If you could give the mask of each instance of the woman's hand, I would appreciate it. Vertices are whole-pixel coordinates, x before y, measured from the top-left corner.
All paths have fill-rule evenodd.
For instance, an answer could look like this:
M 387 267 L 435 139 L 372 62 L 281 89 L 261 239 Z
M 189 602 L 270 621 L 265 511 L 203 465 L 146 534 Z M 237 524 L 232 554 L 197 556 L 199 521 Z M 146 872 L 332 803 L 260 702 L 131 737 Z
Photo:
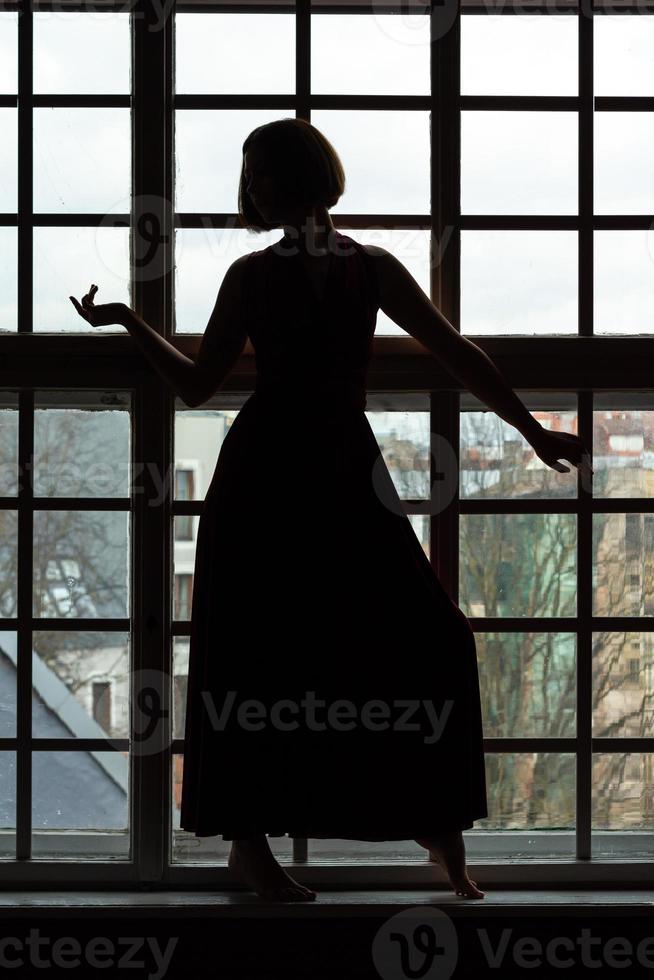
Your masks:
M 80 304 L 73 296 L 69 297 L 79 314 L 94 327 L 117 324 L 123 325 L 126 308 L 126 304 L 118 302 L 104 304 L 97 306 L 93 302 L 95 294 L 98 289 L 97 285 L 92 284 L 88 293 L 83 296 Z
M 537 455 L 541 460 L 559 472 L 569 472 L 570 468 L 557 461 L 564 458 L 569 461 L 585 475 L 589 475 L 594 472 L 590 465 L 590 455 L 580 437 L 574 434 L 558 431 L 553 431 L 542 427 L 540 432 L 533 439 L 529 440 Z

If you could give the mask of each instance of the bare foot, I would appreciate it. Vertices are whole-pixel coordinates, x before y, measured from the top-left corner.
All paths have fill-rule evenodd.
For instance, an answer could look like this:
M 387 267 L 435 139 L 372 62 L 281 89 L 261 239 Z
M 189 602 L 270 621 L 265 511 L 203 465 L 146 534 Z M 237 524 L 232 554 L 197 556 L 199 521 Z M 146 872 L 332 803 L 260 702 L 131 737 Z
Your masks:
M 249 839 L 241 839 L 232 841 L 228 862 L 229 869 L 239 880 L 249 886 L 262 898 L 273 901 L 310 901 L 315 899 L 316 893 L 300 884 L 283 870 L 272 853 L 265 834 Z
M 420 838 L 415 841 L 427 849 L 430 855 L 430 859 L 436 861 L 442 867 L 457 895 L 467 898 L 484 898 L 484 893 L 478 889 L 475 882 L 469 878 L 466 870 L 465 847 L 462 831 L 452 831 L 438 834 L 428 838 Z

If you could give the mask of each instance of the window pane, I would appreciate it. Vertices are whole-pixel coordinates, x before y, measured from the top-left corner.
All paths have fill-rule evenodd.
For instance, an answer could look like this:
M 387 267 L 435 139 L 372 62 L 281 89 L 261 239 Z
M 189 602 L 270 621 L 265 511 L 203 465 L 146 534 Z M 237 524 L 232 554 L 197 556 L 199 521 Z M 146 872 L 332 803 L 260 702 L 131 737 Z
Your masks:
M 461 470 L 460 477 L 460 498 L 487 499 L 533 497 L 552 498 L 577 496 L 576 470 L 571 463 L 569 473 L 558 473 L 541 460 L 521 433 L 494 413 L 487 410 L 461 412 L 460 447 Z M 544 427 L 557 431 L 577 433 L 577 417 L 574 411 L 529 411 Z M 520 394 L 521 400 L 525 402 L 524 394 Z
M 130 395 L 126 392 L 54 392 L 38 391 L 35 400 L 34 441 L 34 492 L 36 496 L 55 497 L 128 497 L 130 492 L 131 457 L 130 438 Z
M 654 731 L 654 676 L 654 634 L 631 632 L 603 633 L 593 634 L 593 736 L 598 737 L 650 737 Z
M 34 13 L 34 92 L 41 93 L 127 94 L 130 90 L 130 38 L 129 13 L 97 12 L 65 12 L 54 10 Z
M 506 616 L 574 616 L 576 609 L 576 516 L 568 514 L 462 514 L 460 522 L 460 606 L 467 616 L 501 617 Z
M 185 407 L 180 399 L 176 399 L 174 436 L 176 465 L 192 464 L 194 468 L 193 499 L 203 500 L 209 487 L 224 438 L 238 414 L 238 410 L 232 409 L 219 410 L 201 409 L 192 410 Z M 247 399 L 241 396 L 242 403 Z
M 576 16 L 546 16 L 522 14 L 518 16 L 464 14 L 461 18 L 461 94 L 466 95 L 530 95 L 569 96 L 578 94 L 578 22 Z
M 35 631 L 33 635 L 33 677 L 32 732 L 34 737 L 51 738 L 127 738 L 129 734 L 129 637 L 127 633 L 99 632 Z M 93 689 L 100 680 L 105 683 L 101 696 Z
M 595 395 L 594 401 L 596 409 L 593 414 L 593 496 L 598 497 L 654 497 L 654 411 L 645 409 L 652 405 L 651 396 L 644 395 L 643 409 L 616 408 L 611 394 L 604 396 Z M 599 409 L 598 402 L 600 398 L 605 407 Z
M 0 94 L 16 94 L 18 86 L 18 43 L 17 32 L 18 14 L 14 12 L 0 12 Z
M 611 830 L 654 830 L 654 811 L 652 804 L 654 785 L 654 755 L 650 753 L 598 753 L 593 756 L 592 800 L 592 828 Z
M 408 514 L 409 520 L 418 539 L 427 557 L 430 558 L 429 532 L 429 517 L 426 515 L 416 515 Z
M 111 210 L 130 211 L 130 110 L 122 108 L 38 108 L 34 108 L 34 212 L 107 212 Z
M 17 496 L 18 487 L 18 393 L 9 391 L 0 391 L 0 496 Z
M 193 589 L 193 579 L 195 564 L 196 539 L 198 516 L 178 517 L 173 518 L 174 531 L 173 571 L 174 575 L 172 594 L 172 617 L 176 620 L 189 620 L 191 616 Z M 184 540 L 178 537 L 182 528 L 186 528 L 187 524 L 191 524 L 191 536 L 189 540 Z
M 578 214 L 578 118 L 574 112 L 526 111 L 461 111 L 461 214 L 533 215 Z
M 8 631 L 0 631 L 0 738 L 16 738 L 16 706 L 17 684 L 16 676 L 17 654 L 17 633 Z M 0 841 L 2 840 L 2 833 L 3 825 L 0 816 Z M 2 846 L 0 842 L 0 855 L 2 853 Z M 5 786 L 0 779 L 0 785 Z M 3 753 L 0 753 L 1 760 Z
M 621 15 L 604 15 L 593 18 L 594 48 L 594 84 L 595 94 L 601 96 L 654 96 L 654 74 L 652 70 L 652 51 L 654 47 L 654 16 L 639 10 L 637 17 Z
M 17 617 L 17 552 L 18 524 L 17 511 L 2 509 L 0 513 L 0 618 Z
M 654 257 L 654 231 L 647 229 L 637 230 L 603 230 L 594 232 L 594 329 L 597 334 L 633 334 L 654 332 L 654 279 L 652 272 Z
M 123 302 L 131 305 L 129 285 L 129 228 L 99 227 L 34 227 L 34 332 L 95 333 L 125 333 L 119 325 L 93 328 L 78 314 L 69 298 L 72 294 L 80 301 L 93 282 L 99 286 L 96 303 Z
M 17 229 L 13 227 L 0 227 L 0 332 L 17 332 Z
M 396 411 L 392 412 L 367 411 L 366 415 L 396 490 L 400 498 L 428 499 L 430 495 L 430 433 L 429 414 L 427 410 L 423 412 L 414 411 L 408 412 Z
M 313 14 L 311 19 L 312 45 L 311 72 L 311 90 L 313 94 L 412 94 L 429 95 L 430 78 L 429 17 L 422 13 L 409 14 L 406 9 L 400 14 Z
M 577 333 L 578 317 L 578 237 L 576 231 L 540 230 L 472 230 L 461 232 L 461 333 L 478 335 L 517 335 L 570 334 Z
M 0 131 L 2 135 L 0 142 L 0 212 L 17 213 L 17 109 L 3 106 L 0 110 Z M 0 228 L 3 232 L 8 229 Z
M 175 230 L 175 306 L 176 332 L 203 334 L 215 304 L 221 283 L 230 265 L 241 255 L 264 248 L 280 239 L 283 233 L 281 229 L 255 234 L 242 229 L 185 228 Z
M 172 706 L 173 728 L 173 738 L 184 738 L 185 730 L 186 706 L 186 696 L 188 672 L 189 650 L 189 638 L 183 636 L 173 637 L 173 685 L 172 689 L 173 701 Z M 181 795 L 181 782 L 178 790 Z
M 575 828 L 575 757 L 571 754 L 545 753 L 486 753 L 486 775 L 489 817 L 475 821 L 475 829 L 485 830 L 496 829 L 500 830 L 521 829 L 558 830 Z
M 255 127 L 282 117 L 279 111 L 247 110 L 177 110 L 175 118 L 176 174 L 175 209 L 182 212 L 201 212 L 208 211 L 236 213 L 238 208 L 238 189 L 243 157 L 242 146 L 247 136 Z
M 127 857 L 129 847 L 128 824 L 128 800 L 129 784 L 128 758 L 126 753 L 116 752 L 35 751 L 33 755 L 32 813 L 32 845 L 34 857 L 104 857 L 108 852 L 112 856 Z M 81 839 L 74 831 L 88 832 Z M 103 833 L 89 836 L 88 831 L 99 831 Z
M 654 154 L 654 112 L 595 112 L 594 117 L 594 192 L 595 196 L 594 211 L 599 214 L 650 214 L 654 212 L 654 187 L 652 183 L 650 162 Z
M 604 514 L 593 514 L 593 554 L 594 616 L 654 616 L 654 514 Z
M 75 617 L 92 618 L 127 617 L 129 613 L 129 514 L 122 512 L 96 511 L 35 511 L 34 516 L 34 577 L 33 614 L 37 617 Z
M 574 634 L 550 633 L 475 633 L 478 659 L 485 737 L 574 737 L 576 733 L 576 675 L 575 658 L 576 638 Z
M 416 110 L 314 110 L 312 114 L 312 122 L 332 143 L 340 157 L 345 171 L 347 184 L 345 193 L 330 213 L 408 213 L 427 214 L 430 209 L 429 171 L 430 167 L 429 112 Z
M 176 92 L 181 93 L 252 94 L 289 94 L 295 92 L 295 16 L 290 14 L 206 13 L 177 13 L 175 18 L 176 78 Z
M 16 752 L 0 751 L 0 785 L 4 788 L 0 796 L 0 857 L 15 859 L 16 795 Z

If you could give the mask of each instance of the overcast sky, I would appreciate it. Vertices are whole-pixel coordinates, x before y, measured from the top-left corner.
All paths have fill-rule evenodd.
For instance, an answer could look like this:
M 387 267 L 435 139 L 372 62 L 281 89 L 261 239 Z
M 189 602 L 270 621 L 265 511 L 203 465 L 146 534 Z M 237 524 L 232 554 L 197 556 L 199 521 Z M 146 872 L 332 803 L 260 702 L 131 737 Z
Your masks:
M 577 237 L 574 231 L 463 231 L 461 238 L 461 327 L 467 334 L 571 334 L 577 332 Z M 578 126 L 575 112 L 463 112 L 462 117 L 461 205 L 463 214 L 577 215 Z M 36 108 L 34 115 L 34 211 L 111 213 L 129 210 L 129 109 Z M 311 120 L 333 143 L 345 165 L 347 190 L 331 213 L 424 213 L 429 211 L 429 114 L 425 111 L 315 110 Z M 293 94 L 295 17 L 283 14 L 177 14 L 177 90 L 182 93 Z M 461 84 L 464 95 L 577 95 L 578 18 L 560 15 L 462 16 Z M 426 18 L 414 15 L 312 15 L 312 89 L 315 94 L 429 94 L 429 50 Z M 72 14 L 36 12 L 34 16 L 34 88 L 37 93 L 130 93 L 129 14 Z M 98 301 L 129 300 L 127 236 L 124 230 L 35 228 L 35 330 L 80 330 L 84 327 L 67 298 L 69 291 L 81 296 L 92 280 L 100 285 Z M 178 111 L 176 209 L 186 211 L 236 211 L 242 140 L 255 126 L 293 111 Z M 595 233 L 595 330 L 599 333 L 654 333 L 654 235 L 648 230 Z M 595 212 L 605 214 L 654 214 L 654 122 L 653 113 L 595 113 Z M 264 247 L 280 237 L 279 230 L 262 235 L 230 230 L 187 230 L 177 235 L 177 311 L 179 331 L 203 333 L 225 269 L 239 254 Z M 595 17 L 595 94 L 600 95 L 654 95 L 654 19 L 653 15 Z M 428 233 L 368 229 L 351 235 L 362 243 L 376 242 L 393 251 L 425 290 L 429 291 Z M 0 107 L 0 211 L 16 211 L 16 109 Z M 0 226 L 0 329 L 15 330 L 15 228 Z M 0 13 L 0 93 L 16 93 L 16 13 Z M 377 334 L 403 332 L 380 311 Z

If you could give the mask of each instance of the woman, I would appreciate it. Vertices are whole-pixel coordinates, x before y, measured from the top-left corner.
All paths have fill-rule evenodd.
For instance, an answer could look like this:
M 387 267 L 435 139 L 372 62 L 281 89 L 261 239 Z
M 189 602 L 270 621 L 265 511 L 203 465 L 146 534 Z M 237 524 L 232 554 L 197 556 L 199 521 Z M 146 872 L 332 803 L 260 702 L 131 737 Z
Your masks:
M 443 589 L 402 507 L 366 416 L 366 371 L 379 307 L 433 352 L 452 374 L 527 438 L 540 458 L 555 469 L 568 472 L 560 458 L 587 468 L 584 446 L 578 436 L 544 430 L 505 383 L 489 358 L 441 315 L 402 264 L 383 248 L 363 245 L 335 230 L 329 212 L 345 190 L 344 171 L 335 149 L 317 128 L 293 117 L 257 127 L 245 140 L 239 190 L 240 224 L 256 232 L 283 227 L 283 239 L 233 261 L 224 278 L 195 363 L 177 351 L 123 304 L 94 305 L 95 285 L 75 308 L 91 325 L 122 323 L 158 371 L 191 408 L 202 404 L 220 387 L 250 337 L 256 354 L 257 384 L 225 437 L 199 522 L 192 611 L 181 826 L 199 836 L 218 835 L 232 842 L 228 867 L 260 895 L 273 900 L 312 900 L 316 893 L 295 881 L 274 859 L 266 836 L 418 841 L 443 868 L 457 894 L 477 899 L 484 896 L 467 874 L 462 831 L 487 814 L 480 701 L 474 635 L 465 616 Z

